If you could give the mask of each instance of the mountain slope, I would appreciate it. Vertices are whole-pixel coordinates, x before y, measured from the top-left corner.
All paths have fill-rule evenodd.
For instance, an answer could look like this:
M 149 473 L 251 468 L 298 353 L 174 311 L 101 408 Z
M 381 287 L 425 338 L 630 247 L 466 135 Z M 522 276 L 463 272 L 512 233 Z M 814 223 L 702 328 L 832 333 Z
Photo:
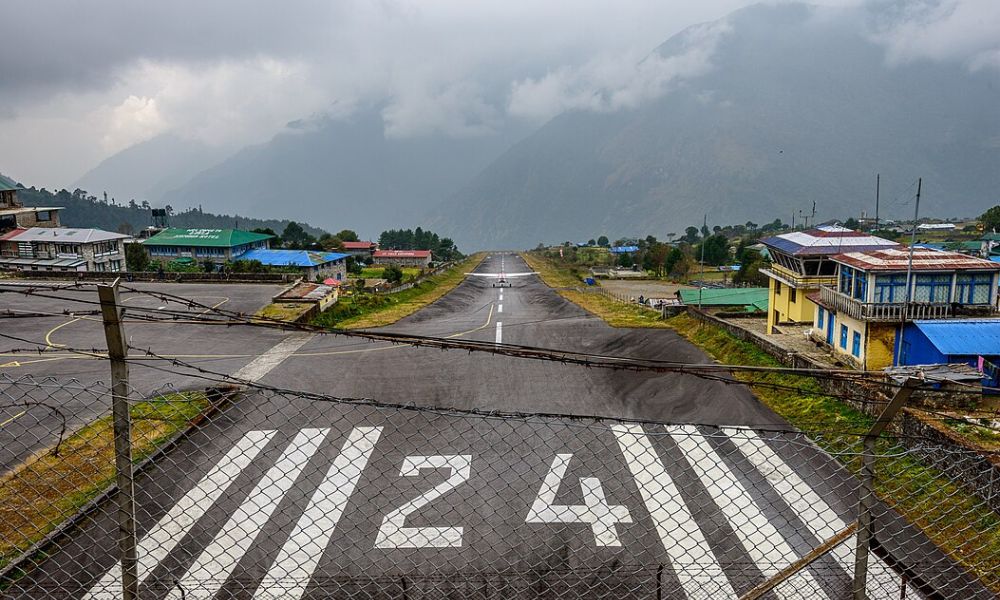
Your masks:
M 328 119 L 307 123 L 279 135 L 266 144 L 245 149 L 220 164 L 201 173 L 186 184 L 164 195 L 162 200 L 174 206 L 202 206 L 217 212 L 237 211 L 264 217 L 288 218 L 333 230 L 351 228 L 366 236 L 376 236 L 383 230 L 395 226 L 414 226 L 416 216 L 459 188 L 510 146 L 520 133 L 514 127 L 501 134 L 457 139 L 432 135 L 403 139 L 385 138 L 381 113 L 376 109 L 367 109 L 345 120 Z
M 816 200 L 817 218 L 844 217 L 874 210 L 874 173 L 882 172 L 884 217 L 910 215 L 906 202 L 918 175 L 925 179 L 922 215 L 975 215 L 996 201 L 1000 178 L 1000 91 L 995 72 L 971 73 L 959 66 L 924 62 L 886 66 L 883 49 L 864 35 L 859 12 L 785 4 L 752 6 L 728 16 L 729 31 L 718 40 L 709 72 L 686 80 L 679 88 L 637 109 L 614 112 L 564 112 L 508 151 L 432 214 L 428 226 L 455 238 L 463 248 L 532 246 L 536 243 L 586 239 L 604 233 L 615 236 L 678 233 L 707 214 L 710 224 L 790 220 L 800 209 L 808 213 Z M 685 52 L 686 37 L 681 34 L 655 51 L 668 58 Z

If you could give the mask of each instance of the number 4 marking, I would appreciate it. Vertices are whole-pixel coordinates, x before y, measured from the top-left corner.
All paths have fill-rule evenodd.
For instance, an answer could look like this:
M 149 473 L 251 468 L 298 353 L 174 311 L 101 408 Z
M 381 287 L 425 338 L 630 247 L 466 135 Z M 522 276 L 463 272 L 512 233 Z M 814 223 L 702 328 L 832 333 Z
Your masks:
M 451 473 L 446 480 L 423 494 L 385 515 L 374 544 L 377 548 L 461 547 L 462 541 L 463 527 L 404 527 L 406 517 L 467 480 L 471 472 L 472 455 L 438 455 L 434 456 L 406 456 L 400 471 L 400 476 L 415 476 L 420 474 L 420 469 L 449 469 Z
M 632 519 L 626 506 L 608 504 L 601 482 L 597 477 L 579 478 L 584 501 L 584 505 L 554 505 L 556 493 L 569 465 L 573 454 L 557 454 L 553 461 L 536 498 L 525 520 L 526 523 L 587 523 L 591 525 L 597 546 L 622 546 L 615 527 L 616 523 L 632 523 Z

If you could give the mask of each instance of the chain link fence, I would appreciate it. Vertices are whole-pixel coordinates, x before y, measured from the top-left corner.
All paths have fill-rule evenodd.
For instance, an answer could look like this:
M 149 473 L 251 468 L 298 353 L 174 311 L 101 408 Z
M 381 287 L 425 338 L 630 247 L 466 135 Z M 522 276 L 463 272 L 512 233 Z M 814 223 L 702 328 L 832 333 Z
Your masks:
M 266 389 L 130 390 L 129 397 L 133 470 L 136 561 L 123 563 L 121 549 L 132 535 L 121 519 L 122 493 L 117 491 L 111 393 L 108 385 L 0 376 L 0 598 L 129 598 L 123 583 L 134 572 L 139 598 L 772 598 L 852 598 L 856 584 L 856 534 L 865 446 L 858 434 L 785 431 L 400 407 Z M 873 538 L 863 588 L 869 598 L 994 598 L 1000 590 L 1000 517 L 952 465 L 963 462 L 939 447 L 882 436 L 874 446 Z

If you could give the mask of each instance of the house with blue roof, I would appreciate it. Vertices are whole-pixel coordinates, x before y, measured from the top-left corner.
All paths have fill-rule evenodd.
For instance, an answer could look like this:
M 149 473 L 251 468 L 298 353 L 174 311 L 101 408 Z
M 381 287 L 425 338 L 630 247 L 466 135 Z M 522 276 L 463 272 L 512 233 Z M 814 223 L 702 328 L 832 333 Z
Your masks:
M 312 281 L 330 279 L 343 282 L 347 275 L 346 260 L 349 254 L 323 251 L 271 249 L 265 248 L 257 248 L 248 251 L 241 255 L 238 259 L 249 261 L 258 261 L 266 266 L 295 268 L 301 271 L 305 279 Z
M 991 387 L 1000 387 L 1000 319 L 969 319 L 917 320 L 906 324 L 897 340 L 897 353 L 900 365 L 967 364 L 984 372 L 984 385 Z

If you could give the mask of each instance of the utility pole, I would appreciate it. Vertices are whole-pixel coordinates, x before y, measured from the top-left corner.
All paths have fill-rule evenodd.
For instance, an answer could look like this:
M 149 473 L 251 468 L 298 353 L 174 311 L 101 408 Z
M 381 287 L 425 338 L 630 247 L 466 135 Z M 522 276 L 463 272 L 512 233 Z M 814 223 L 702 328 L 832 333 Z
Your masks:
M 915 207 L 914 218 L 912 226 L 907 269 L 906 283 L 905 302 L 901 312 L 900 326 L 896 346 L 896 356 L 894 364 L 898 366 L 901 358 L 903 332 L 911 302 L 912 272 L 915 240 L 919 215 L 919 205 L 922 187 L 922 178 L 918 178 L 917 190 L 915 200 Z
M 698 307 L 700 311 L 702 307 L 702 295 L 705 282 L 704 278 L 705 270 L 705 245 L 708 237 L 706 232 L 707 228 L 707 213 L 705 213 L 703 221 L 703 226 L 702 230 L 703 236 L 701 247 L 701 274 L 699 286 Z
M 98 291 L 111 366 L 113 431 L 115 455 L 118 509 L 118 541 L 122 567 L 122 600 L 134 600 L 138 599 L 137 545 L 132 454 L 131 449 L 131 425 L 129 401 L 129 383 L 126 340 L 122 323 L 119 296 L 120 277 L 110 285 L 98 285 Z
M 815 199 L 812 204 L 811 218 L 811 222 L 814 227 L 815 227 L 816 202 L 815 203 Z
M 875 212 L 874 231 L 878 231 L 879 217 L 879 209 L 880 187 L 880 174 L 877 174 L 876 185 L 876 203 Z

